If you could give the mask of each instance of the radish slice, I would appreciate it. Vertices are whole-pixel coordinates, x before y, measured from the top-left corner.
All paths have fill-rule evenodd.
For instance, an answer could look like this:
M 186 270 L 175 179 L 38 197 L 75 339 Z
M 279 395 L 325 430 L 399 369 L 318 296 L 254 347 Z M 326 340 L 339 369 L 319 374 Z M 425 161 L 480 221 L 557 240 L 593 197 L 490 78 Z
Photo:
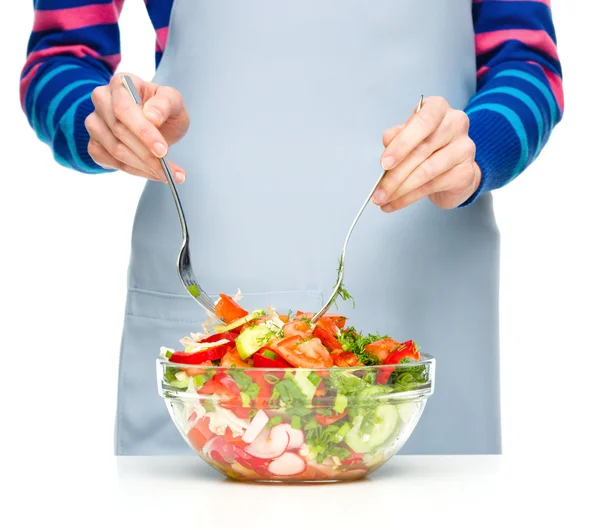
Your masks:
M 281 423 L 272 428 L 272 432 L 280 430 L 287 432 L 290 438 L 290 441 L 287 450 L 299 449 L 304 443 L 305 439 L 304 432 L 300 430 L 292 428 L 289 423 Z
M 274 475 L 281 476 L 290 476 L 297 475 L 305 471 L 306 467 L 306 463 L 301 457 L 294 453 L 284 453 L 284 454 L 270 463 L 267 470 Z
M 259 410 L 254 417 L 251 422 L 248 428 L 242 437 L 243 441 L 249 444 L 253 442 L 269 421 L 269 417 L 261 410 Z
M 279 457 L 285 452 L 289 444 L 290 438 L 285 430 L 279 430 L 274 433 L 272 428 L 268 435 L 264 430 L 263 430 L 251 444 L 245 448 L 246 452 L 252 456 L 262 459 L 270 459 Z

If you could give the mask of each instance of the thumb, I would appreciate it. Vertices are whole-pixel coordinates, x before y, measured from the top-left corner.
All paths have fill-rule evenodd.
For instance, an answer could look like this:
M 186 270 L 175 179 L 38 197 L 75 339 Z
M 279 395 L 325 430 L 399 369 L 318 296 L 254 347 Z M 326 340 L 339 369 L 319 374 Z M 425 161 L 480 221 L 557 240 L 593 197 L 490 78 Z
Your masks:
M 162 126 L 167 120 L 176 118 L 182 114 L 185 110 L 181 94 L 176 90 L 170 87 L 164 87 L 160 86 L 156 92 L 156 94 L 146 101 L 143 107 L 143 112 L 148 119 L 157 127 Z

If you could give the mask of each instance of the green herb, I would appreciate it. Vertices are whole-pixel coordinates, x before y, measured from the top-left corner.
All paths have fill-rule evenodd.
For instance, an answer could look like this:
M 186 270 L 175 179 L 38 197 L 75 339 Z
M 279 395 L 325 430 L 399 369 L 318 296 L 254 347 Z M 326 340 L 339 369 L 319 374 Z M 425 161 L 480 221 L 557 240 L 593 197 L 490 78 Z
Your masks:
M 197 388 L 200 388 L 206 383 L 208 376 L 209 378 L 208 374 L 199 374 L 194 377 L 194 382 Z
M 331 384 L 337 391 L 337 393 L 347 396 L 351 396 L 359 393 L 369 386 L 364 380 L 354 375 L 341 371 L 335 370 L 330 373 L 329 380 Z
M 278 391 L 282 401 L 286 404 L 291 404 L 293 401 L 298 400 L 304 401 L 305 397 L 304 395 L 293 379 L 285 378 L 274 385 L 274 389 Z
M 308 325 L 309 326 L 311 326 L 311 319 L 304 315 L 302 315 L 299 320 L 304 323 Z
M 236 369 L 232 369 L 228 371 L 228 375 L 234 380 L 241 391 L 245 391 L 255 381 L 251 377 L 245 374 L 242 370 Z
M 172 356 L 173 355 L 173 351 L 169 350 L 165 353 L 165 358 L 168 359 L 170 359 Z
M 272 374 L 266 374 L 263 377 L 269 384 L 273 385 L 279 382 L 279 378 L 276 376 Z
M 353 327 L 352 327 L 340 332 L 337 337 L 338 340 L 342 345 L 343 350 L 354 353 L 362 363 L 368 366 L 371 365 L 378 365 L 380 362 L 377 357 L 373 357 L 365 351 L 365 347 L 372 343 L 390 337 L 386 335 L 374 334 L 370 334 L 363 336 Z
M 366 434 L 370 434 L 372 432 L 375 422 L 375 417 L 373 413 L 369 411 L 363 418 L 359 429 L 362 433 Z
M 268 405 L 270 409 L 275 409 L 279 407 L 280 395 L 279 391 L 275 387 L 274 389 L 271 396 L 268 401 Z
M 242 402 L 242 407 L 247 408 L 249 408 L 250 407 L 251 399 L 249 395 L 245 392 L 241 392 L 240 395 Z
M 248 419 L 251 419 L 257 414 L 258 410 L 256 409 L 250 409 L 248 412 Z
M 334 404 L 334 409 L 338 414 L 342 414 L 346 408 L 348 404 L 348 397 L 342 394 L 338 394 L 336 397 Z
M 282 417 L 280 416 L 273 416 L 269 421 L 268 420 L 267 427 L 271 427 L 280 424 L 282 421 Z
M 179 370 L 179 369 L 175 367 L 167 367 L 165 371 L 165 380 L 169 383 L 174 382 L 172 381 L 176 380 L 175 374 L 180 371 Z
M 405 358 L 398 363 L 406 366 L 400 366 L 391 374 L 387 384 L 391 386 L 395 392 L 403 392 L 412 390 L 423 384 L 428 382 L 429 378 L 429 374 L 427 370 L 427 366 L 422 364 L 410 365 L 414 363 Z
M 314 454 L 317 462 L 322 463 L 327 457 L 336 456 L 342 460 L 347 459 L 351 453 L 345 445 L 338 445 L 341 439 L 339 433 L 342 428 L 345 430 L 342 433 L 344 437 L 348 430 L 344 425 L 340 426 L 334 424 L 330 425 L 325 428 L 318 423 L 315 418 L 311 418 L 304 424 L 304 430 L 306 437 L 306 441 L 310 451 Z
M 336 300 L 338 296 L 344 301 L 351 300 L 354 308 L 356 306 L 354 298 L 350 294 L 341 282 L 337 290 L 336 294 L 336 298 L 334 299 L 334 303 L 337 309 L 337 302 Z M 344 256 L 340 255 L 337 273 L 336 286 L 342 274 L 343 264 L 343 257 Z
M 198 286 L 194 284 L 187 287 L 188 292 L 195 298 L 197 298 L 199 295 L 200 297 L 200 292 Z
M 257 339 L 257 343 L 261 346 L 268 343 L 272 340 L 276 338 L 283 338 L 284 334 L 282 329 L 275 330 L 269 329 L 269 331 L 262 336 L 258 338 Z
M 341 442 L 344 438 L 347 433 L 351 430 L 352 426 L 349 422 L 345 422 L 339 429 L 336 434 L 336 438 L 338 442 Z
M 262 354 L 263 356 L 268 358 L 272 360 L 277 360 L 277 355 L 273 352 L 269 350 L 265 350 Z
M 303 406 L 303 404 L 299 399 L 292 404 L 292 406 L 286 409 L 286 413 L 290 415 L 296 415 L 302 417 L 306 416 L 311 414 L 312 410 L 307 408 Z
M 311 372 L 307 377 L 308 380 L 316 387 L 318 387 L 322 379 L 319 375 L 314 372 Z
M 291 427 L 294 429 L 300 430 L 301 428 L 301 419 L 299 416 L 293 415 L 291 421 Z

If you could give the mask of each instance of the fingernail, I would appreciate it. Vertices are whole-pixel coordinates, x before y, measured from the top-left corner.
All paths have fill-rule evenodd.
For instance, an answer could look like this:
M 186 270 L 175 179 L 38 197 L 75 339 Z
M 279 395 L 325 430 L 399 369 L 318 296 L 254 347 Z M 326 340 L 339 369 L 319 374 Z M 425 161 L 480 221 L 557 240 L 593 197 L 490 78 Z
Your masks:
M 394 208 L 390 205 L 386 205 L 381 208 L 383 212 L 388 213 L 390 213 L 393 209 Z
M 175 174 L 175 181 L 179 183 L 183 183 L 185 180 L 185 173 L 181 172 L 182 171 L 177 171 Z
M 153 152 L 157 157 L 162 158 L 167 154 L 167 147 L 163 144 L 158 142 L 153 145 Z
M 392 168 L 394 166 L 395 162 L 395 158 L 392 156 L 388 156 L 384 158 L 383 158 L 381 162 L 383 169 L 388 170 Z
M 373 195 L 373 201 L 377 204 L 381 204 L 385 199 L 385 195 L 386 197 L 385 191 L 380 188 L 378 188 Z
M 148 109 L 144 109 L 144 113 L 146 117 L 152 121 L 155 125 L 157 124 L 161 124 L 163 120 L 161 115 L 156 109 L 150 108 Z

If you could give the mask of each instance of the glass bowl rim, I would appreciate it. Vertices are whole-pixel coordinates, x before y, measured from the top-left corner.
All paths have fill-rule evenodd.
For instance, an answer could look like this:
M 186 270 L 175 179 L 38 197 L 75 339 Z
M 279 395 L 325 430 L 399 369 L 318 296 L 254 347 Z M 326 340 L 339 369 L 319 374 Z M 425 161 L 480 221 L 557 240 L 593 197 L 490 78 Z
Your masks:
M 420 353 L 421 360 L 417 361 L 412 360 L 408 363 L 387 364 L 344 367 L 337 366 L 318 368 L 292 367 L 272 367 L 266 368 L 244 367 L 229 367 L 176 363 L 170 362 L 169 359 L 157 358 L 157 364 L 169 367 L 180 367 L 183 369 L 188 369 L 192 368 L 199 369 L 214 370 L 218 372 L 225 372 L 231 370 L 235 370 L 255 372 L 290 372 L 299 370 L 314 371 L 323 371 L 327 372 L 336 371 L 350 371 L 371 370 L 392 369 L 394 370 L 398 368 L 431 365 L 435 366 L 436 361 L 435 357 L 425 353 Z

